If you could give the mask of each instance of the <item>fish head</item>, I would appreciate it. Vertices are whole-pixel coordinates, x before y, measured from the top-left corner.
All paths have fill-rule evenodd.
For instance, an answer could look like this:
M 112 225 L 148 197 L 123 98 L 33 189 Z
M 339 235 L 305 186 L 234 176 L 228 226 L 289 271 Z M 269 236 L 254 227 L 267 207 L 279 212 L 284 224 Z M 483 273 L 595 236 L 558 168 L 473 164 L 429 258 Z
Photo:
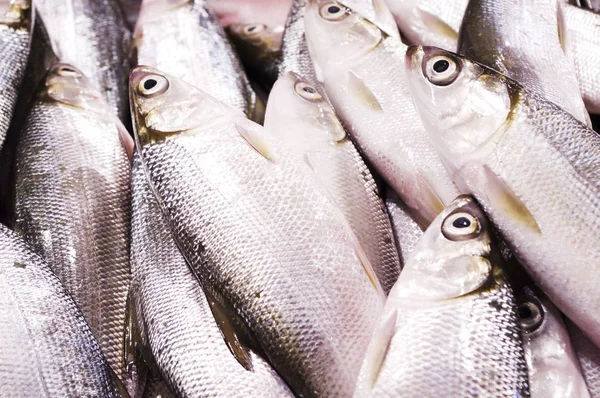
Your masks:
M 132 117 L 136 131 L 136 135 L 140 140 L 140 144 L 144 145 L 149 142 L 160 141 L 174 134 L 189 131 L 201 126 L 206 126 L 233 112 L 243 115 L 241 112 L 227 106 L 208 94 L 178 78 L 169 75 L 147 66 L 138 66 L 131 71 L 130 78 L 130 101 Z
M 329 143 L 333 144 L 340 142 L 346 138 L 346 133 L 332 108 L 321 94 L 318 89 L 293 72 L 287 72 L 277 80 L 270 93 L 266 117 L 266 126 L 277 126 L 275 133 L 284 136 L 298 146 L 309 146 L 313 143 Z
M 378 27 L 357 13 L 340 3 L 334 1 L 310 0 L 307 6 L 304 19 L 307 43 L 315 68 L 318 78 L 322 80 L 321 72 L 332 66 L 342 64 L 350 60 L 361 56 L 379 45 L 386 36 Z
M 467 157 L 488 141 L 505 123 L 511 115 L 512 99 L 511 81 L 501 74 L 457 54 L 434 47 L 411 46 L 406 53 L 406 67 L 411 94 L 416 107 L 426 128 L 429 132 L 436 146 L 440 149 L 443 159 L 450 168 L 457 169 Z
M 438 302 L 452 299 L 467 295 L 477 291 L 488 284 L 493 274 L 493 263 L 498 260 L 498 253 L 491 243 L 490 225 L 483 211 L 471 196 L 461 195 L 438 215 L 424 233 L 408 260 L 393 290 L 393 294 L 406 300 L 422 302 Z
M 283 29 L 282 27 L 271 28 L 265 24 L 259 23 L 247 23 L 245 24 L 234 24 L 227 27 L 227 31 L 236 39 L 245 43 L 253 47 L 258 48 L 266 52 L 275 52 L 280 49 L 282 37 Z

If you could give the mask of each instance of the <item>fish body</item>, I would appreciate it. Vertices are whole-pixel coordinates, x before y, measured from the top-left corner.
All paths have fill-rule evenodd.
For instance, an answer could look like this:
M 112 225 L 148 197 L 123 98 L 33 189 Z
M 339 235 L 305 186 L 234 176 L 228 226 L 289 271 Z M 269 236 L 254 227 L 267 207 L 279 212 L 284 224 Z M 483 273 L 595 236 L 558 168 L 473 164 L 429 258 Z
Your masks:
M 128 121 L 128 101 L 127 80 L 129 68 L 128 54 L 130 50 L 131 35 L 128 30 L 118 0 L 36 0 L 35 6 L 47 29 L 54 51 L 61 62 L 69 63 L 82 71 L 90 80 L 95 89 L 99 90 L 122 121 Z
M 365 357 L 356 396 L 391 397 L 509 397 L 529 396 L 528 376 L 513 293 L 504 276 L 502 258 L 498 250 L 491 240 L 489 225 L 483 212 L 471 197 L 461 196 L 448 206 L 433 222 L 425 232 L 409 258 L 385 305 L 384 312 Z
M 136 301 L 137 317 L 142 324 L 140 330 L 144 331 L 144 339 L 150 350 L 157 366 L 172 390 L 177 396 L 278 397 L 292 396 L 286 385 L 264 359 L 252 354 L 253 371 L 245 370 L 231 353 L 218 326 L 210 306 L 196 278 L 187 265 L 172 237 L 170 229 L 149 186 L 137 153 L 134 158 L 132 188 L 133 201 L 132 234 L 132 295 Z
M 317 178 L 330 194 L 337 205 L 342 211 L 386 293 L 391 289 L 399 274 L 401 266 L 389 218 L 374 179 L 357 150 L 346 134 L 333 109 L 314 86 L 310 85 L 297 75 L 289 73 L 281 77 L 272 89 L 269 99 L 265 120 L 265 127 L 282 140 L 300 161 L 305 161 L 314 172 Z
M 565 319 L 572 344 L 580 364 L 581 370 L 586 382 L 590 397 L 595 398 L 600 397 L 600 350 L 577 326 L 567 319 Z
M 40 87 L 27 117 L 18 145 L 16 159 L 16 179 L 15 228 L 47 262 L 82 311 L 107 360 L 120 377 L 125 377 L 123 352 L 126 300 L 129 283 L 129 249 L 130 205 L 129 182 L 130 166 L 126 152 L 120 141 L 120 135 L 128 137 L 127 133 L 101 95 L 83 75 L 80 71 L 70 65 L 61 63 L 53 65 Z
M 407 206 L 405 205 L 394 191 L 388 188 L 385 192 L 385 205 L 387 209 L 395 236 L 396 245 L 402 264 L 405 264 L 417 243 L 423 234 L 423 231 L 420 227 L 413 219 Z
M 444 162 L 463 190 L 473 193 L 482 205 L 517 258 L 554 304 L 582 329 L 596 344 L 600 344 L 600 314 L 596 310 L 600 305 L 597 289 L 600 278 L 600 219 L 596 215 L 600 214 L 600 137 L 564 110 L 497 72 L 463 57 L 433 47 L 413 47 L 406 55 L 413 97 Z
M 411 99 L 406 76 L 402 64 L 407 47 L 396 37 L 389 36 L 357 13 L 334 2 L 310 3 L 305 15 L 306 37 L 318 76 L 323 82 L 327 96 L 361 152 L 375 169 L 407 205 L 420 225 L 427 226 L 443 207 L 457 196 L 458 191 L 445 171 L 438 157 Z
M 0 224 L 0 373 L 3 396 L 62 397 L 122 397 L 109 367 L 80 310 L 54 274 L 48 264 L 32 251 L 18 235 Z
M 382 306 L 383 294 L 368 264 L 359 260 L 360 254 L 340 211 L 310 174 L 257 124 L 251 122 L 240 112 L 177 79 L 148 68 L 141 67 L 134 70 L 131 79 L 132 107 L 135 117 L 137 147 L 153 189 L 166 214 L 177 243 L 201 283 L 206 294 L 214 297 L 230 316 L 245 326 L 273 366 L 295 393 L 310 396 L 348 395 L 352 393 L 362 356 Z M 251 356 L 242 345 L 236 349 L 238 360 L 248 368 L 252 366 Z M 179 110 L 187 110 L 183 118 Z

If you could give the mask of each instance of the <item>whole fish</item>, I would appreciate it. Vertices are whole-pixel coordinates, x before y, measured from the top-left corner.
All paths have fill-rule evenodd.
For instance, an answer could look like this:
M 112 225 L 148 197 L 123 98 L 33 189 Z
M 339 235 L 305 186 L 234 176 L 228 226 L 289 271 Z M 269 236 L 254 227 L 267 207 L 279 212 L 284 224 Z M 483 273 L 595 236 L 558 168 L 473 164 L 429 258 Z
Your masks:
M 358 147 L 375 169 L 408 206 L 420 225 L 426 227 L 440 211 L 458 195 L 458 191 L 445 171 L 438 157 L 411 99 L 403 63 L 407 47 L 397 37 L 389 36 L 360 15 L 336 2 L 322 1 L 308 5 L 305 17 L 306 35 L 310 51 L 319 79 L 323 81 L 327 96 Z
M 128 54 L 130 50 L 131 37 L 117 0 L 35 0 L 35 7 L 45 24 L 55 53 L 62 62 L 69 63 L 82 71 L 87 76 L 94 88 L 100 91 L 122 121 L 128 121 L 128 101 L 127 80 L 129 68 Z
M 178 79 L 146 67 L 138 67 L 132 73 L 130 81 L 137 145 L 149 180 L 167 217 L 179 247 L 201 283 L 206 294 L 215 298 L 234 324 L 240 325 L 257 344 L 237 344 L 232 350 L 247 369 L 253 366 L 250 348 L 261 350 L 295 393 L 305 396 L 348 395 L 352 393 L 362 356 L 382 306 L 383 294 L 372 271 L 349 230 L 342 214 L 312 174 L 261 127 L 245 118 L 244 114 Z
M 550 0 L 534 3 L 529 0 L 470 0 L 463 19 L 458 44 L 458 53 L 483 64 L 518 82 L 524 87 L 544 97 L 563 108 L 580 121 L 590 125 L 589 117 L 582 99 L 574 67 L 567 58 L 564 52 L 566 31 L 561 0 Z
M 529 396 L 528 376 L 513 293 L 504 276 L 502 257 L 491 239 L 490 225 L 483 212 L 471 197 L 461 195 L 437 217 L 425 232 L 409 258 L 385 305 L 384 313 L 367 352 L 355 397 L 518 397 Z
M 564 319 L 569 332 L 571 341 L 579 362 L 584 377 L 588 388 L 589 394 L 591 398 L 596 398 L 600 397 L 600 349 L 574 324 L 569 319 Z
M 330 106 L 317 89 L 306 82 L 299 76 L 290 72 L 285 74 L 277 81 L 270 94 L 265 119 L 265 127 L 282 140 L 300 160 L 306 162 L 314 172 L 317 178 L 328 191 L 348 222 L 380 282 L 384 290 L 387 294 L 399 276 L 401 266 L 388 214 L 379 194 L 378 188 L 373 177 Z
M 0 149 L 3 144 L 10 124 L 11 118 L 26 69 L 33 27 L 33 18 L 30 0 L 1 0 L 0 5 L 0 52 L 2 56 L 0 60 L 0 90 L 2 94 L 0 102 Z
M 51 68 L 40 87 L 30 110 L 18 144 L 16 160 L 16 181 L 15 228 L 48 263 L 82 311 L 107 360 L 119 377 L 125 378 L 123 355 L 126 300 L 129 283 L 130 163 L 119 138 L 132 140 L 101 95 L 78 69 L 68 64 L 58 63 Z
M 405 264 L 408 258 L 416 245 L 423 234 L 423 231 L 411 216 L 408 208 L 393 190 L 387 188 L 385 192 L 385 203 L 390 219 L 394 233 L 397 247 L 402 265 Z
M 414 100 L 446 166 L 461 188 L 475 195 L 518 259 L 555 305 L 588 334 L 596 344 L 600 344 L 600 295 L 597 288 L 600 277 L 600 219 L 596 215 L 600 214 L 600 136 L 577 120 L 566 111 L 501 74 L 466 58 L 432 47 L 410 47 L 406 61 Z
M 115 378 L 78 307 L 46 263 L 25 244 L 15 233 L 0 224 L 0 378 L 2 382 L 2 397 L 119 397 L 123 396 Z
M 203 0 L 143 0 L 140 13 L 134 34 L 135 64 L 148 66 L 163 70 L 207 92 L 230 105 L 245 110 L 251 118 L 260 112 L 256 97 L 244 73 L 243 68 L 224 31 L 214 17 Z
M 215 319 L 209 303 L 195 277 L 190 270 L 174 241 L 167 221 L 162 214 L 149 186 L 137 153 L 134 159 L 132 182 L 133 207 L 132 226 L 132 295 L 136 301 L 136 313 L 138 321 L 142 323 L 143 335 L 157 365 L 172 390 L 177 396 L 192 397 L 206 396 L 213 397 L 268 397 L 279 397 L 292 396 L 286 385 L 263 359 L 252 353 L 253 372 L 244 369 L 231 353 L 224 340 L 233 337 L 221 331 L 217 323 L 224 322 L 219 318 Z
M 561 314 L 543 293 L 533 286 L 525 286 L 518 289 L 516 297 L 525 353 L 529 375 L 531 397 L 535 398 L 590 397 L 579 363 Z

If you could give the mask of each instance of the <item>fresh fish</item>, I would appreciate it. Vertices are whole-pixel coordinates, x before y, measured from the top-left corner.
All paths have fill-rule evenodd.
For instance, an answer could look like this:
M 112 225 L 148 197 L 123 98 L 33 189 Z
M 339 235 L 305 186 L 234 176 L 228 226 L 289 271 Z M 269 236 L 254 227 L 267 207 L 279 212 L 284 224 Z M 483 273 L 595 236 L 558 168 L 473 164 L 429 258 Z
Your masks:
M 134 35 L 136 59 L 134 63 L 154 67 L 167 72 L 207 92 L 230 105 L 240 109 L 245 109 L 248 115 L 253 116 L 257 110 L 256 97 L 244 73 L 242 66 L 224 32 L 207 7 L 205 1 L 171 0 L 143 0 L 141 9 Z
M 65 290 L 46 262 L 31 251 L 15 233 L 0 224 L 0 377 L 2 381 L 2 397 L 122 397 L 115 378 L 78 307 Z
M 341 210 L 364 251 L 385 292 L 388 293 L 398 277 L 401 267 L 388 214 L 379 194 L 378 188 L 370 172 L 336 116 L 334 111 L 317 89 L 306 82 L 296 74 L 287 73 L 278 80 L 271 92 L 265 117 L 265 127 L 283 141 L 297 157 L 312 169 L 320 182 L 328 191 L 337 205 Z
M 133 167 L 132 270 L 132 292 L 137 304 L 137 317 L 143 324 L 144 336 L 158 367 L 177 396 L 188 397 L 208 396 L 213 397 L 268 397 L 292 396 L 286 385 L 263 359 L 252 353 L 253 372 L 244 369 L 231 353 L 216 322 L 207 299 L 172 238 L 168 223 L 162 214 L 149 186 L 140 161 L 136 154 Z M 219 324 L 223 320 L 217 317 Z
M 532 398 L 590 397 L 580 367 L 576 354 L 572 346 L 567 330 L 560 313 L 543 293 L 533 286 L 526 286 L 517 290 L 517 302 L 519 319 L 521 327 Z
M 587 385 L 590 397 L 592 398 L 596 398 L 600 397 L 600 350 L 577 326 L 567 319 L 565 319 L 566 324 L 569 332 L 572 345 L 577 355 L 581 369 Z
M 348 395 L 352 393 L 362 357 L 382 307 L 383 293 L 357 242 L 352 236 L 342 215 L 312 174 L 261 127 L 245 118 L 243 114 L 180 80 L 147 67 L 137 67 L 130 78 L 133 113 L 135 117 L 137 147 L 153 189 L 166 213 L 177 243 L 208 295 L 226 311 L 231 321 L 249 331 L 250 341 L 255 339 L 271 364 L 297 394 L 308 396 Z M 248 350 L 258 344 L 238 344 L 231 349 L 246 368 L 256 367 Z
M 519 261 L 556 306 L 588 334 L 596 344 L 600 344 L 600 298 L 597 287 L 600 282 L 600 226 L 600 176 L 600 136 L 559 107 L 493 70 L 450 52 L 430 47 L 412 47 L 407 54 L 407 70 L 414 100 L 446 166 L 461 188 L 475 195 L 499 230 Z
M 384 313 L 367 352 L 355 397 L 529 397 L 528 376 L 513 293 L 504 276 L 502 257 L 497 247 L 492 243 L 490 226 L 483 212 L 471 197 L 461 195 L 437 217 L 425 232 L 407 262 L 385 305 Z
M 107 360 L 120 378 L 125 378 L 123 355 L 126 300 L 129 283 L 130 164 L 119 138 L 132 140 L 101 95 L 78 69 L 71 65 L 60 63 L 51 68 L 40 88 L 28 116 L 18 144 L 16 160 L 16 183 L 15 228 L 48 263 L 82 311 Z
M 385 204 L 390 217 L 400 258 L 402 264 L 405 264 L 408 258 L 416 245 L 423 234 L 423 231 L 410 215 L 408 207 L 405 205 L 394 191 L 388 188 L 385 192 Z
M 2 56 L 0 60 L 0 90 L 2 94 L 0 102 L 0 149 L 3 144 L 10 124 L 11 118 L 26 69 L 32 33 L 33 19 L 30 0 L 0 0 L 0 52 Z
M 45 24 L 52 42 L 53 50 L 62 62 L 69 63 L 82 71 L 89 79 L 94 88 L 100 91 L 122 121 L 128 121 L 128 100 L 127 81 L 129 66 L 128 54 L 131 36 L 127 28 L 117 0 L 35 0 L 35 7 Z
M 278 66 L 281 53 L 280 49 L 283 30 L 283 26 L 277 27 L 270 27 L 263 24 L 252 23 L 248 24 L 238 24 L 229 26 L 227 30 L 230 37 L 250 77 L 260 83 L 266 90 L 270 90 L 272 86 L 277 79 L 278 73 Z
M 470 0 L 462 23 L 458 45 L 458 53 L 483 64 L 519 82 L 523 87 L 546 98 L 564 109 L 580 121 L 590 125 L 589 117 L 583 102 L 574 67 L 567 58 L 564 51 L 565 26 L 561 0 L 550 0 L 534 3 L 529 0 Z
M 361 151 L 377 171 L 408 206 L 420 225 L 427 226 L 443 208 L 445 204 L 450 203 L 459 193 L 442 166 L 429 137 L 412 102 L 403 65 L 407 47 L 396 37 L 389 36 L 358 14 L 336 2 L 324 1 L 317 3 L 311 3 L 307 9 L 305 19 L 307 41 L 318 76 L 324 83 L 326 94 Z
M 566 52 L 567 56 L 574 64 L 576 74 L 587 110 L 591 113 L 600 114 L 600 14 L 566 4 L 564 7 L 564 18 L 567 29 L 566 34 Z

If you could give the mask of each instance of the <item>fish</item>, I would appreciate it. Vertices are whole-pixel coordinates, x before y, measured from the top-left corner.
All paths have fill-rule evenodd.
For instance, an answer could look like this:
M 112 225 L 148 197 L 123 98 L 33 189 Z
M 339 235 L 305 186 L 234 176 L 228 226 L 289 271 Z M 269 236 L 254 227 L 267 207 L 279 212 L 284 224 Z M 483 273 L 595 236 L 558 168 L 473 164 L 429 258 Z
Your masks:
M 280 59 L 281 53 L 280 49 L 283 30 L 283 26 L 270 27 L 264 24 L 254 23 L 229 25 L 227 32 L 239 55 L 247 71 L 249 76 L 259 83 L 266 90 L 270 90 L 277 79 L 278 73 L 278 66 Z
M 355 397 L 518 397 L 529 396 L 528 374 L 513 291 L 506 279 L 502 257 L 492 238 L 491 226 L 484 213 L 471 196 L 458 197 L 435 219 L 424 233 L 406 263 L 386 302 L 383 313 L 364 360 Z
M 590 125 L 590 120 L 582 98 L 574 67 L 569 61 L 564 52 L 564 40 L 565 32 L 564 13 L 561 0 L 551 0 L 534 4 L 528 0 L 470 0 L 461 25 L 458 43 L 458 53 L 493 69 L 520 83 L 524 87 L 546 98 L 564 109 L 580 121 Z
M 410 209 L 412 215 L 422 228 L 426 228 L 436 215 L 460 193 L 445 170 L 412 102 L 403 65 L 406 47 L 397 37 L 389 36 L 359 14 L 337 2 L 322 1 L 308 5 L 305 17 L 306 36 L 310 52 L 319 80 L 323 82 L 326 94 L 344 125 L 366 159 Z
M 172 0 L 143 0 L 134 35 L 134 49 L 133 64 L 153 67 L 167 72 L 211 94 L 232 106 L 243 109 L 254 120 L 261 119 L 264 111 L 249 83 L 240 61 L 229 42 L 225 33 L 204 1 Z
M 55 53 L 62 62 L 71 64 L 83 72 L 90 80 L 95 89 L 100 91 L 113 110 L 124 123 L 128 123 L 128 89 L 127 82 L 129 67 L 128 57 L 131 41 L 131 36 L 117 0 L 35 0 L 36 11 L 45 24 Z
M 536 286 L 515 286 L 517 297 L 518 317 L 521 328 L 529 378 L 531 397 L 535 398 L 568 397 L 590 397 L 579 363 L 561 314 L 546 296 Z
M 387 294 L 399 276 L 401 266 L 389 217 L 379 194 L 379 190 L 373 177 L 354 145 L 350 140 L 332 108 L 318 90 L 294 73 L 289 72 L 278 79 L 269 96 L 264 126 L 280 139 L 300 160 L 308 165 L 342 211 L 381 284 Z
M 89 328 L 83 315 L 46 262 L 41 258 L 15 233 L 4 226 L 0 225 L 0 373 L 3 396 L 58 397 L 123 397 L 123 393 Z
M 462 190 L 476 197 L 516 257 L 537 284 L 560 310 L 580 327 L 596 344 L 600 344 L 600 314 L 595 310 L 600 304 L 597 287 L 600 280 L 600 225 L 596 216 L 600 211 L 600 136 L 563 109 L 505 76 L 467 58 L 434 47 L 411 47 L 405 58 L 413 99 L 446 167 Z
M 596 345 L 573 323 L 568 319 L 564 319 L 569 333 L 573 348 L 576 354 L 591 398 L 596 398 L 600 397 L 600 348 Z
M 177 245 L 208 296 L 212 296 L 243 337 L 231 350 L 247 370 L 253 367 L 251 351 L 262 352 L 295 394 L 306 396 L 348 395 L 352 393 L 362 357 L 382 307 L 384 295 L 360 247 L 352 237 L 342 214 L 312 174 L 266 132 L 263 127 L 247 119 L 244 114 L 181 80 L 147 67 L 136 67 L 130 78 L 132 113 L 135 118 L 136 147 L 153 191 L 168 221 Z
M 10 125 L 11 119 L 26 70 L 28 56 L 30 49 L 33 27 L 33 14 L 30 0 L 1 0 L 0 5 L 0 51 L 2 55 L 0 59 L 0 92 L 2 92 L 2 98 L 0 102 L 0 149 L 4 142 Z
M 232 355 L 217 323 L 210 304 L 172 237 L 170 228 L 149 186 L 138 153 L 134 157 L 132 180 L 133 203 L 132 230 L 132 296 L 136 302 L 136 317 L 156 365 L 161 371 L 171 390 L 178 396 L 251 396 L 292 397 L 288 387 L 266 361 L 252 353 L 253 372 L 247 371 Z
M 420 227 L 413 219 L 408 208 L 393 190 L 386 188 L 384 197 L 385 203 L 391 222 L 401 262 L 401 264 L 405 264 L 417 243 L 423 234 L 423 230 Z
M 14 228 L 48 264 L 81 309 L 108 362 L 120 378 L 127 379 L 123 357 L 126 299 L 129 286 L 130 166 L 125 144 L 132 148 L 132 139 L 103 97 L 81 71 L 69 64 L 57 63 L 51 67 L 39 88 L 28 115 L 17 146 L 15 173 L 15 215 Z

